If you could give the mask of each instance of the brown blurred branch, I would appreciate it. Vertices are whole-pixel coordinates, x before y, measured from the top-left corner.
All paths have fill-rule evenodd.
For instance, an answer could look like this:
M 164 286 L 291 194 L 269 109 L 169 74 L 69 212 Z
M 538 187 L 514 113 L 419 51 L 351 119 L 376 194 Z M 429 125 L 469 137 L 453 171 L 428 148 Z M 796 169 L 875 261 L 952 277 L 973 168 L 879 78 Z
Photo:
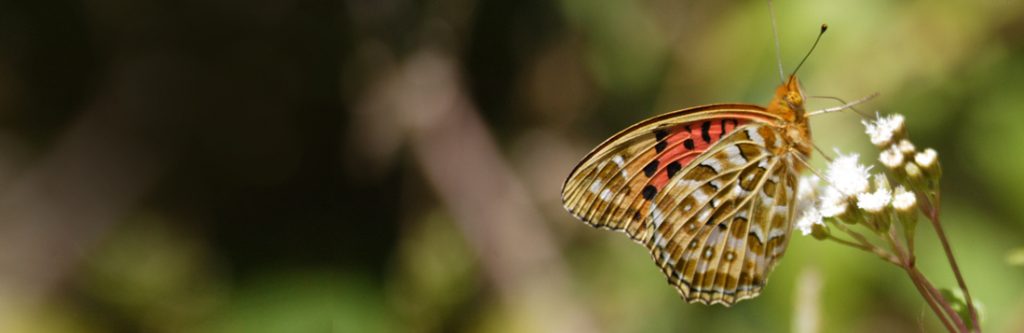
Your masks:
M 382 100 L 368 103 L 374 105 L 389 104 L 392 113 L 379 116 L 392 117 L 402 125 L 416 160 L 430 184 L 434 187 L 450 211 L 455 215 L 458 226 L 479 257 L 486 274 L 495 285 L 503 301 L 517 309 L 525 309 L 534 330 L 549 332 L 598 332 L 585 306 L 573 298 L 569 273 L 553 238 L 519 180 L 502 156 L 491 134 L 469 101 L 460 83 L 454 60 L 451 56 L 433 51 L 423 51 L 411 57 L 380 85 L 382 90 L 370 95 Z
M 53 293 L 84 256 L 91 246 L 150 186 L 161 171 L 159 153 L 140 143 L 129 128 L 137 118 L 129 114 L 138 113 L 119 106 L 111 99 L 102 99 L 84 112 L 40 159 L 0 193 L 0 243 L 5 251 L 0 252 L 0 289 L 0 293 L 15 294 L 15 298 L 5 297 L 0 306 L 15 306 L 20 311 L 31 311 Z M 0 331 L 15 325 L 19 318 L 0 318 Z

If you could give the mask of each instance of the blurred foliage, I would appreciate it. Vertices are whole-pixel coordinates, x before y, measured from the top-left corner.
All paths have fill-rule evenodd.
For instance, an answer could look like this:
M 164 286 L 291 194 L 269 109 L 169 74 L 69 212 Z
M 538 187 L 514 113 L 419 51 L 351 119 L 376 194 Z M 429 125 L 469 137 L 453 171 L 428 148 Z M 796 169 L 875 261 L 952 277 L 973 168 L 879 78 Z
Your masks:
M 76 220 L 49 231 L 57 241 L 82 246 L 74 253 L 49 253 L 33 265 L 70 267 L 33 307 L 21 307 L 16 292 L 0 303 L 0 330 L 24 332 L 514 332 L 535 330 L 531 304 L 509 301 L 482 263 L 496 257 L 474 246 L 473 221 L 461 224 L 413 157 L 400 120 L 373 101 L 390 99 L 391 80 L 417 55 L 429 49 L 453 58 L 463 92 L 501 147 L 504 160 L 538 207 L 567 267 L 572 295 L 595 326 L 609 332 L 781 332 L 793 330 L 799 274 L 808 269 L 821 271 L 821 332 L 896 332 L 941 330 L 908 280 L 898 270 L 862 253 L 796 235 L 762 296 L 727 308 L 684 303 L 666 283 L 644 249 L 621 235 L 586 227 L 561 210 L 557 189 L 577 159 L 612 133 L 644 118 L 683 107 L 718 102 L 767 103 L 778 80 L 767 6 L 764 1 L 639 1 L 303 0 L 268 2 L 196 1 L 143 3 L 116 1 L 3 2 L 0 14 L 0 185 L 11 186 L 60 150 L 62 139 L 94 110 L 118 110 L 99 117 L 122 136 L 99 132 L 139 146 L 143 162 L 161 165 L 155 179 L 113 223 L 78 232 Z M 943 167 L 943 219 L 973 296 L 985 306 L 984 328 L 989 332 L 1024 332 L 1024 270 L 1020 268 L 1024 229 L 1024 155 L 1018 145 L 1024 141 L 1024 1 L 779 0 L 776 4 L 783 65 L 791 71 L 825 21 L 831 28 L 799 74 L 807 93 L 854 99 L 879 91 L 881 95 L 862 110 L 904 113 L 916 145 L 938 149 Z M 825 150 L 855 151 L 871 161 L 876 156 L 855 113 L 838 113 L 813 119 L 814 142 Z M 919 266 L 939 286 L 956 286 L 929 227 L 918 227 Z M 811 100 L 809 109 L 834 106 L 829 100 Z M 24 286 L 0 285 L 2 294 Z M 470 203 L 494 198 L 456 198 Z

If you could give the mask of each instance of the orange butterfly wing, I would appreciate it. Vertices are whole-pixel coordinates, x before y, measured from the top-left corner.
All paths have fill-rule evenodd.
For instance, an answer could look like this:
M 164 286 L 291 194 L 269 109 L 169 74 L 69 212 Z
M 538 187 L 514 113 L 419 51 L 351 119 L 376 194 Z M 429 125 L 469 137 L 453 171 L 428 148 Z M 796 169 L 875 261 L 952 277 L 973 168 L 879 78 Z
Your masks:
M 649 249 L 655 261 L 684 298 L 691 302 L 731 304 L 758 294 L 775 262 L 783 253 L 792 227 L 797 167 L 785 148 L 784 132 L 788 119 L 758 106 L 742 104 L 719 104 L 692 108 L 669 113 L 640 122 L 606 140 L 583 159 L 566 180 L 562 192 L 563 204 L 573 215 L 595 227 L 622 231 Z

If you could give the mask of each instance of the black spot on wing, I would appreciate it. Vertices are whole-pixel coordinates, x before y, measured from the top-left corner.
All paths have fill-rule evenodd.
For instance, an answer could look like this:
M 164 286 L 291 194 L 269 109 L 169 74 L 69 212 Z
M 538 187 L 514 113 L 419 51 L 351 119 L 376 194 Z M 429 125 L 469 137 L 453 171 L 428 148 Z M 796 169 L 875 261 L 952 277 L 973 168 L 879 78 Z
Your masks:
M 656 152 L 660 153 L 664 151 L 667 147 L 668 142 L 666 141 L 658 141 L 660 142 L 656 143 L 655 148 Z
M 661 141 L 668 136 L 669 132 L 664 129 L 660 128 L 654 130 L 654 133 L 656 141 Z
M 648 200 L 652 200 L 657 193 L 657 189 L 652 185 L 648 184 L 650 185 L 647 185 L 642 189 L 641 193 L 644 199 Z
M 672 178 L 677 172 L 681 170 L 681 164 L 677 161 L 673 161 L 666 167 L 666 171 L 668 175 L 668 178 Z
M 701 135 L 703 140 L 707 143 L 711 143 L 712 137 L 711 139 L 710 132 L 711 122 L 709 121 L 704 121 L 701 126 Z
M 693 142 L 692 138 L 687 138 L 683 143 L 684 147 L 688 150 L 693 150 L 695 147 L 694 140 Z
M 659 166 L 660 162 L 656 159 L 655 159 L 645 166 L 643 170 L 644 174 L 649 178 L 653 176 L 657 170 Z

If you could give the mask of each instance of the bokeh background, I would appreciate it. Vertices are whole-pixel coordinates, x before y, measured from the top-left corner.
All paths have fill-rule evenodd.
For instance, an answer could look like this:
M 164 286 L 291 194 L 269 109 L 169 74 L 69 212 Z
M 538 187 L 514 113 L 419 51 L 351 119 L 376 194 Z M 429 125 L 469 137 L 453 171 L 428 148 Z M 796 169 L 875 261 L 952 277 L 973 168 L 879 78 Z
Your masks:
M 766 104 L 778 80 L 767 4 L 763 1 L 589 0 L 491 0 L 79 1 L 0 1 L 0 332 L 880 332 L 941 331 L 935 319 L 900 270 L 855 250 L 797 235 L 761 297 L 727 308 L 684 303 L 640 247 L 620 234 L 588 228 L 561 210 L 559 188 L 571 168 L 589 149 L 619 129 L 649 116 L 687 106 L 728 101 Z M 825 21 L 831 28 L 800 74 L 807 93 L 855 99 L 878 91 L 882 95 L 863 108 L 905 114 L 915 144 L 938 149 L 944 169 L 944 219 L 971 291 L 984 307 L 984 327 L 991 332 L 1024 332 L 1024 109 L 1024 2 L 1013 0 L 947 1 L 779 0 L 776 6 L 784 66 L 792 70 Z M 837 113 L 812 120 L 816 143 L 824 149 L 861 152 L 868 162 L 876 156 L 855 113 Z M 955 285 L 929 228 L 919 228 L 920 266 L 939 286 Z M 833 106 L 828 100 L 816 100 L 809 108 Z

